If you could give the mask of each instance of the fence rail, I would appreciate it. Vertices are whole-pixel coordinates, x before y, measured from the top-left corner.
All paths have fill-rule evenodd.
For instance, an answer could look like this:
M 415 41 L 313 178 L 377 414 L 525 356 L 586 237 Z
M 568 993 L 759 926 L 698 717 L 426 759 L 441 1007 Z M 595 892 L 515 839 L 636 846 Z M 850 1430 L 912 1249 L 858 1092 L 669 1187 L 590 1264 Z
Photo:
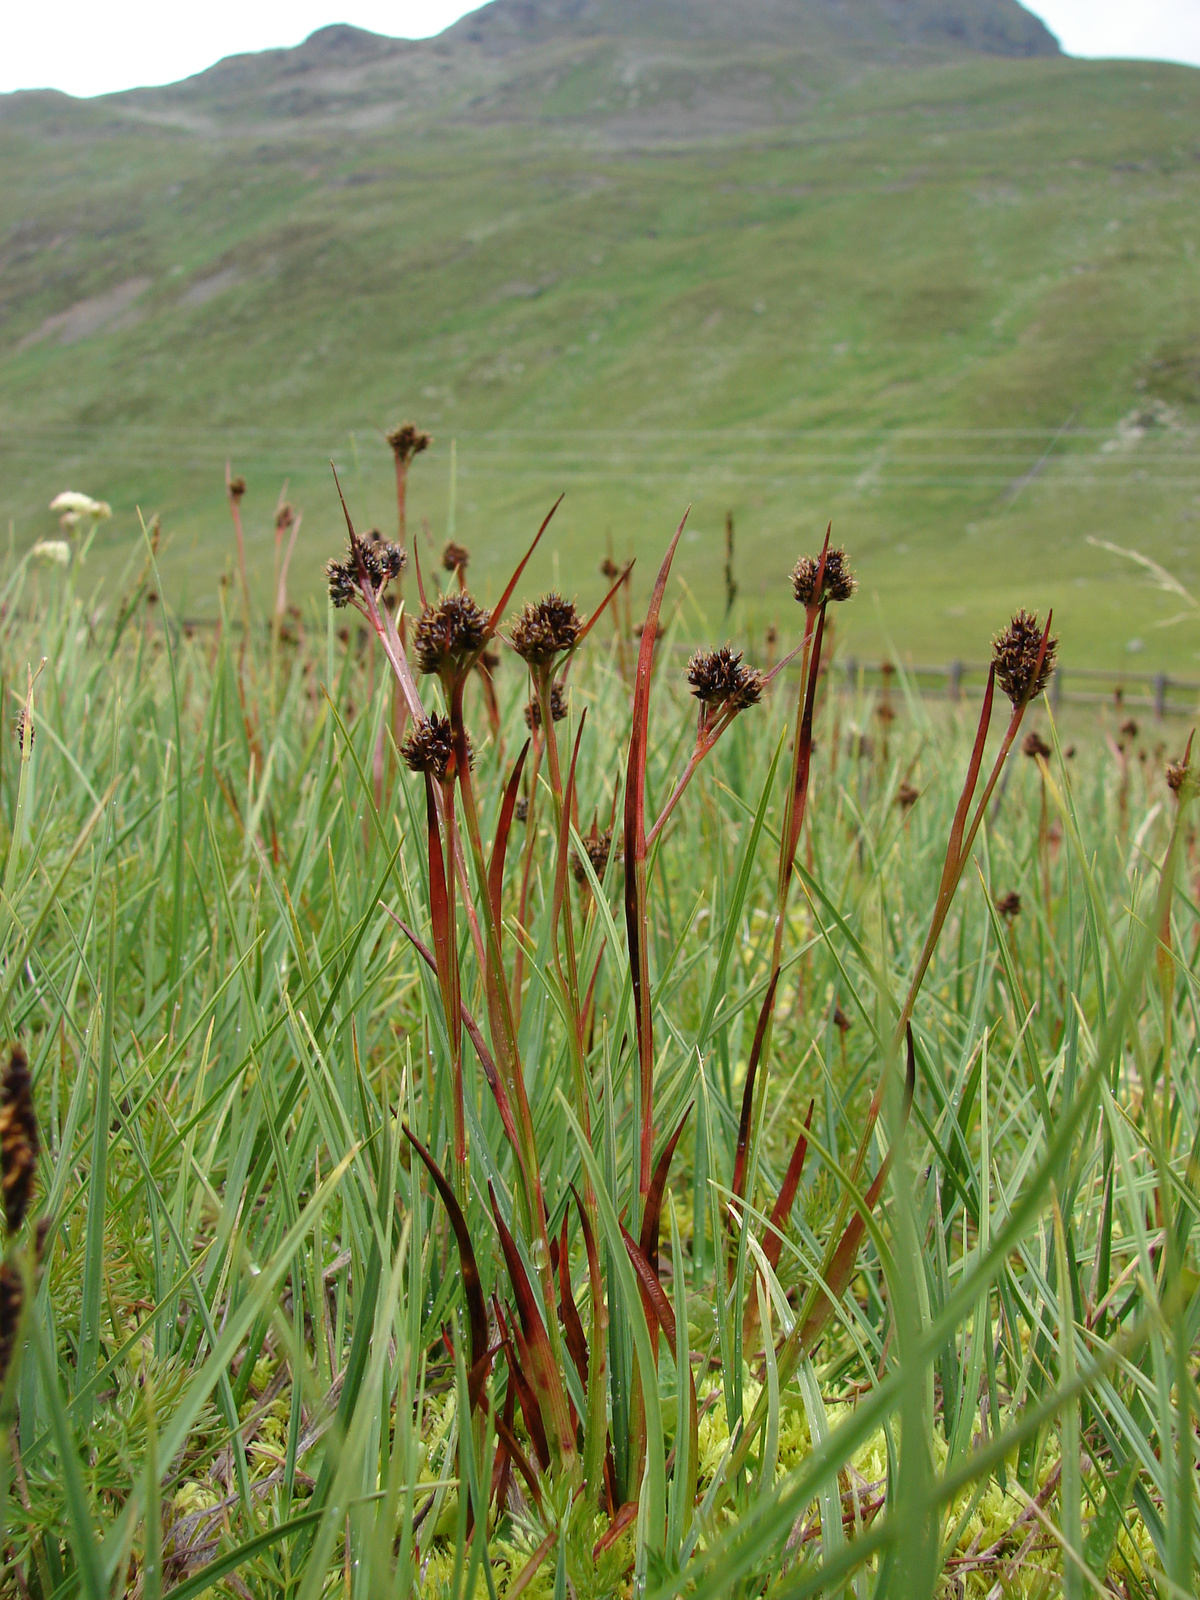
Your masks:
M 1051 705 L 1110 706 L 1117 710 L 1150 712 L 1157 718 L 1200 715 L 1200 680 L 1182 679 L 1163 673 L 1059 665 L 1051 677 L 1049 688 Z M 847 657 L 835 662 L 832 670 L 848 690 L 900 688 L 903 683 L 923 696 L 955 701 L 983 692 L 988 672 L 987 662 L 955 660 L 940 665 L 906 664 L 900 669 L 884 659 L 875 660 Z M 214 629 L 217 620 L 210 617 L 182 618 L 178 625 L 187 631 Z M 685 660 L 694 647 L 676 643 L 671 652 L 678 660 Z M 231 618 L 228 625 L 237 632 L 241 624 Z
M 1195 715 L 1200 704 L 1200 681 L 1180 679 L 1167 674 L 1078 667 L 1059 666 L 1051 677 L 1048 693 L 1052 705 L 1110 705 L 1115 709 L 1148 711 L 1158 718 Z M 955 701 L 973 693 L 982 693 L 988 673 L 987 663 L 955 661 L 939 666 L 905 665 L 901 672 L 886 662 L 874 663 L 848 658 L 835 667 L 851 685 L 880 688 L 903 680 L 920 694 Z

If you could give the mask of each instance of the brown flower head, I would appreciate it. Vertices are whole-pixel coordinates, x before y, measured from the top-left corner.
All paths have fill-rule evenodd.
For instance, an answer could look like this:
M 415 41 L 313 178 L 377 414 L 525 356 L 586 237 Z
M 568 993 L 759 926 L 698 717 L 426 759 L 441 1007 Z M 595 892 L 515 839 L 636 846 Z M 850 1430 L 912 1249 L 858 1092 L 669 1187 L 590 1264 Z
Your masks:
M 1035 616 L 1022 609 L 1016 613 L 1010 622 L 993 640 L 993 659 L 997 681 L 1015 707 L 1028 703 L 1043 692 L 1053 673 L 1058 640 L 1049 638 L 1040 671 L 1037 667 L 1043 632 Z
M 296 514 L 292 505 L 284 500 L 278 507 L 275 514 L 274 525 L 277 534 L 281 534 L 291 528 L 296 519 Z
M 1132 718 L 1128 718 L 1120 727 L 1119 732 L 1132 740 L 1136 740 L 1139 732 L 1139 724 Z
M 405 422 L 395 428 L 387 434 L 387 440 L 398 463 L 406 465 L 417 455 L 425 451 L 433 441 L 431 435 L 420 430 L 412 422 Z
M 831 1019 L 834 1025 L 843 1036 L 849 1031 L 852 1025 L 851 1021 L 839 1004 L 835 1004 Z
M 340 560 L 328 561 L 325 571 L 331 603 L 337 608 L 342 608 L 362 593 L 363 575 L 376 597 L 386 584 L 398 576 L 407 563 L 406 553 L 399 545 L 383 540 L 376 532 L 367 538 L 351 535 L 345 556 Z
M 8 1063 L 0 1080 L 0 1185 L 2 1189 L 5 1225 L 9 1233 L 15 1233 L 20 1227 L 27 1212 L 34 1185 L 39 1147 L 38 1125 L 32 1099 L 32 1082 L 26 1055 L 19 1043 L 11 1047 Z
M 656 625 L 654 636 L 655 643 L 660 642 L 665 636 L 667 630 L 661 622 Z M 645 624 L 644 622 L 637 625 L 635 629 L 635 636 L 641 641 L 645 630 Z
M 1030 759 L 1049 758 L 1052 753 L 1051 747 L 1040 735 L 1036 730 L 1031 730 L 1022 743 L 1022 753 Z
M 447 595 L 424 608 L 416 624 L 413 646 L 418 666 L 423 673 L 458 674 L 470 666 L 486 641 L 489 617 L 469 593 L 464 592 Z
M 846 552 L 842 548 L 830 547 L 827 552 L 819 594 L 817 590 L 817 580 L 821 564 L 820 557 L 806 556 L 800 558 L 792 571 L 791 582 L 796 600 L 807 607 L 814 606 L 830 601 L 843 602 L 852 598 L 856 588 L 856 580 L 847 563 Z
M 228 485 L 228 494 L 233 501 L 240 501 L 245 494 L 247 489 L 246 479 L 240 475 L 230 478 Z
M 12 1359 L 24 1297 L 24 1284 L 20 1269 L 5 1260 L 0 1266 L 0 1388 L 2 1388 Z
M 24 748 L 25 733 L 27 724 L 26 710 L 23 706 L 18 713 L 14 723 L 14 730 L 19 748 Z M 31 717 L 28 722 L 29 745 L 32 749 L 35 735 L 35 728 Z
M 572 649 L 578 640 L 582 624 L 574 603 L 551 591 L 535 602 L 529 602 L 510 627 L 510 635 L 513 648 L 531 667 L 545 667 L 558 655 Z
M 611 557 L 606 556 L 599 569 L 602 576 L 611 583 L 615 581 L 620 575 L 620 569 Z
M 523 823 L 527 821 L 529 813 L 529 802 L 527 798 L 521 797 L 516 802 L 514 814 L 517 821 Z
M 1009 891 L 995 901 L 997 913 L 1010 920 L 1019 915 L 1022 909 L 1021 897 L 1017 891 Z
M 910 782 L 905 781 L 900 784 L 893 801 L 904 810 L 910 809 L 919 798 L 919 792 Z
M 559 722 L 566 718 L 568 711 L 564 689 L 561 683 L 556 682 L 551 686 L 550 699 L 552 721 Z M 524 714 L 526 726 L 531 732 L 541 727 L 541 706 L 538 698 L 528 700 Z
M 465 571 L 469 563 L 469 552 L 466 547 L 451 540 L 446 545 L 442 554 L 442 565 L 447 572 L 454 573 L 461 571 Z
M 1168 786 L 1181 802 L 1195 794 L 1199 785 L 1190 764 L 1190 740 L 1188 749 L 1181 758 L 1166 765 L 1165 776 Z
M 689 662 L 686 675 L 693 694 L 704 706 L 728 706 L 737 712 L 759 703 L 762 694 L 763 678 L 758 669 L 743 664 L 741 652 L 735 652 L 727 645 L 711 651 L 698 651 Z
M 593 825 L 592 833 L 582 839 L 586 857 L 599 881 L 603 882 L 610 856 L 612 844 L 612 835 L 610 829 L 598 833 Z M 583 861 L 574 849 L 571 853 L 572 871 L 577 883 L 581 885 L 587 882 L 587 876 Z
M 896 714 L 894 707 L 887 700 L 883 700 L 875 707 L 875 714 L 878 719 L 885 724 L 889 724 L 895 720 Z
M 428 719 L 416 723 L 401 745 L 400 753 L 407 766 L 415 773 L 427 774 L 443 783 L 452 767 L 454 746 L 450 721 L 434 712 Z M 473 763 L 473 751 L 468 739 L 468 760 Z

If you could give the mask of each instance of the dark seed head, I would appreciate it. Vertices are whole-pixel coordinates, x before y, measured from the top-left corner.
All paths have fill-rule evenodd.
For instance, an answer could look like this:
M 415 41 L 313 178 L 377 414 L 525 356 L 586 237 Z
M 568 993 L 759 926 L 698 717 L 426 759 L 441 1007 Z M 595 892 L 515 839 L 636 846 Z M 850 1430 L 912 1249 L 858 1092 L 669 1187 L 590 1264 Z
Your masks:
M 600 572 L 603 577 L 611 583 L 615 581 L 620 575 L 620 569 L 612 558 L 606 556 L 600 567 Z
M 442 565 L 445 570 L 452 573 L 466 570 L 469 562 L 469 552 L 466 547 L 451 540 L 446 545 L 442 554 Z
M 0 1080 L 0 1186 L 2 1190 L 5 1224 L 10 1235 L 19 1229 L 27 1212 L 33 1189 L 39 1146 L 38 1126 L 32 1098 L 32 1082 L 26 1054 L 19 1044 L 11 1046 L 8 1063 Z
M 25 734 L 27 724 L 26 709 L 22 707 L 17 716 L 14 723 L 14 729 L 17 741 L 19 747 L 24 748 Z M 28 733 L 30 749 L 33 745 L 35 734 L 35 728 L 31 717 L 28 721 Z
M 1015 707 L 1028 703 L 1043 692 L 1053 672 L 1058 640 L 1049 638 L 1040 671 L 1037 667 L 1043 632 L 1035 616 L 1022 609 L 1015 614 L 1008 626 L 997 635 L 993 642 L 993 659 L 997 681 Z
M 1138 723 L 1133 719 L 1129 717 L 1121 726 L 1119 730 L 1122 734 L 1132 740 L 1137 738 L 1139 731 Z
M 414 654 L 422 673 L 457 673 L 468 667 L 485 643 L 489 618 L 487 614 L 467 592 L 447 595 L 424 608 L 414 629 Z
M 352 534 L 344 558 L 327 562 L 325 570 L 331 603 L 337 608 L 343 607 L 361 593 L 363 573 L 375 596 L 404 569 L 407 561 L 406 552 L 398 545 L 385 540 L 374 531 L 364 539 Z
M 603 881 L 612 848 L 612 835 L 609 829 L 599 834 L 593 826 L 593 831 L 582 840 L 586 856 L 598 880 Z M 587 876 L 583 861 L 574 849 L 571 853 L 572 872 L 578 884 L 587 883 Z
M 20 1269 L 5 1260 L 0 1266 L 0 1388 L 2 1388 L 10 1366 L 24 1298 L 24 1284 Z
M 536 601 L 528 603 L 510 627 L 511 641 L 516 652 L 531 666 L 545 666 L 558 655 L 574 648 L 581 630 L 581 621 L 574 603 L 552 591 Z
M 849 1031 L 852 1025 L 851 1021 L 839 1004 L 835 1004 L 831 1019 L 834 1025 L 843 1036 Z
M 1039 734 L 1036 730 L 1031 730 L 1022 743 L 1022 751 L 1025 756 L 1031 759 L 1042 758 L 1049 758 L 1052 753 L 1051 747 Z
M 919 791 L 912 785 L 906 781 L 900 784 L 895 796 L 894 803 L 906 811 L 913 806 L 919 798 Z
M 415 773 L 428 774 L 439 782 L 444 782 L 451 767 L 454 755 L 454 744 L 450 721 L 434 712 L 427 720 L 416 723 L 401 745 L 400 753 L 407 766 Z M 473 753 L 468 740 L 468 760 L 473 762 Z
M 275 514 L 274 525 L 278 535 L 291 528 L 297 518 L 294 509 L 290 503 L 285 501 L 279 505 Z
M 743 664 L 741 652 L 735 652 L 727 645 L 715 650 L 696 652 L 689 662 L 686 675 L 693 694 L 705 706 L 727 705 L 739 712 L 760 702 L 763 686 L 762 674 L 755 668 Z
M 397 461 L 402 464 L 407 465 L 413 457 L 425 451 L 433 441 L 430 434 L 420 431 L 412 422 L 406 422 L 393 429 L 387 436 L 387 440 Z
M 997 912 L 1002 916 L 1010 920 L 1014 918 L 1020 914 L 1022 907 L 1020 895 L 1015 891 L 1008 891 L 995 902 Z
M 234 501 L 240 501 L 247 489 L 246 479 L 241 474 L 231 478 L 228 483 L 228 491 L 230 498 Z
M 1194 794 L 1198 787 L 1196 778 L 1190 765 L 1188 753 L 1178 760 L 1170 763 L 1165 767 L 1165 776 L 1168 786 L 1181 802 Z
M 523 823 L 527 821 L 529 813 L 529 800 L 521 796 L 516 802 L 514 815 L 517 821 Z
M 791 574 L 792 587 L 796 600 L 808 608 L 828 601 L 841 602 L 849 600 L 855 592 L 856 580 L 848 565 L 845 549 L 830 547 L 827 552 L 819 593 L 817 589 L 818 574 L 821 566 L 820 557 L 804 556 L 799 559 Z
M 568 710 L 563 685 L 556 682 L 551 687 L 550 698 L 552 721 L 559 722 L 566 718 Z M 541 702 L 535 698 L 527 703 L 524 715 L 527 728 L 532 731 L 541 727 Z

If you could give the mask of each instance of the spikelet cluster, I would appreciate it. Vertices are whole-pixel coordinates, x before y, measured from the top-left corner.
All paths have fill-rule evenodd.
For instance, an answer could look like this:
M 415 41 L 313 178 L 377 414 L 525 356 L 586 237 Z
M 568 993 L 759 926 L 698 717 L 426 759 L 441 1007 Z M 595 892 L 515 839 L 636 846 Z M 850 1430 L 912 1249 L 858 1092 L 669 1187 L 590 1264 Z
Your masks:
M 689 662 L 686 676 L 694 696 L 705 706 L 728 706 L 740 711 L 760 702 L 763 688 L 762 674 L 757 669 L 743 664 L 741 652 L 735 652 L 727 645 L 715 650 L 696 652 Z
M 566 718 L 568 709 L 563 685 L 557 681 L 551 687 L 550 696 L 551 714 L 553 722 L 560 722 Z M 542 719 L 540 700 L 531 697 L 525 708 L 524 717 L 527 728 L 533 731 L 540 728 Z
M 362 592 L 362 574 L 376 596 L 387 583 L 397 577 L 407 564 L 406 552 L 398 545 L 384 540 L 377 535 L 366 538 L 351 535 L 346 554 L 342 559 L 328 561 L 325 571 L 331 603 L 340 610 Z
M 451 540 L 446 545 L 442 554 L 442 566 L 448 572 L 453 573 L 466 570 L 469 563 L 469 552 L 466 547 Z
M 598 880 L 603 881 L 612 849 L 612 834 L 610 829 L 600 832 L 594 831 L 582 839 L 585 854 Z M 583 860 L 577 851 L 571 850 L 571 866 L 576 882 L 582 885 L 587 882 L 587 876 Z
M 510 637 L 514 650 L 532 667 L 546 666 L 557 656 L 572 649 L 578 641 L 582 624 L 574 603 L 551 591 L 535 602 L 529 602 L 511 625 Z
M 804 556 L 798 560 L 791 574 L 791 579 L 795 600 L 806 607 L 818 605 L 828 601 L 841 602 L 849 600 L 856 590 L 857 582 L 849 567 L 845 549 L 831 546 L 827 551 L 822 574 L 820 557 Z M 818 577 L 820 573 L 820 588 L 818 592 Z
M 389 444 L 398 463 L 406 465 L 417 455 L 427 450 L 432 442 L 431 435 L 420 430 L 412 422 L 405 422 L 390 431 L 386 437 Z
M 444 782 L 451 769 L 454 756 L 454 743 L 450 720 L 434 712 L 425 720 L 416 723 L 402 743 L 400 753 L 407 766 L 415 773 L 428 774 L 439 782 Z M 468 761 L 473 764 L 474 754 L 468 738 Z
M 38 1126 L 32 1098 L 32 1081 L 26 1054 L 19 1044 L 13 1044 L 0 1084 L 0 1193 L 3 1201 L 4 1227 L 9 1236 L 18 1232 L 26 1218 L 33 1192 L 39 1146 Z M 13 1354 L 24 1298 L 24 1278 L 18 1266 L 7 1260 L 0 1263 L 0 1389 L 4 1383 Z
M 1037 664 L 1044 632 L 1035 615 L 1021 608 L 993 641 L 993 658 L 996 680 L 1014 707 L 1028 703 L 1043 692 L 1053 673 L 1058 640 L 1049 638 L 1040 669 Z
M 426 674 L 456 673 L 468 667 L 486 642 L 489 616 L 467 592 L 445 596 L 425 607 L 418 619 L 414 633 L 413 650 L 419 669 Z

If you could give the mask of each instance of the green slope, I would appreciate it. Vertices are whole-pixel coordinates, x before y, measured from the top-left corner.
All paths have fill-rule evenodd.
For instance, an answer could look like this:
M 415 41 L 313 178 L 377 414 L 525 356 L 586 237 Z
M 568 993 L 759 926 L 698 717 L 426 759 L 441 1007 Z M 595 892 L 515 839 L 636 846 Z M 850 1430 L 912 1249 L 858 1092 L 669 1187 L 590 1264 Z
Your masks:
M 113 501 L 105 545 L 127 544 L 135 504 L 165 514 L 168 580 L 193 612 L 213 608 L 213 576 L 230 552 L 221 481 L 227 455 L 250 480 L 251 561 L 270 572 L 270 513 L 283 479 L 305 512 L 295 572 L 310 587 L 337 534 L 326 459 L 336 458 L 361 518 L 386 525 L 391 508 L 386 426 L 411 414 L 437 436 L 416 470 L 415 502 L 438 542 L 447 530 L 450 442 L 457 440 L 457 535 L 475 551 L 473 574 L 484 591 L 560 489 L 557 579 L 589 597 L 606 540 L 649 559 L 690 501 L 695 630 L 719 627 L 723 515 L 737 517 L 742 621 L 759 628 L 787 610 L 782 574 L 831 516 L 866 576 L 853 647 L 873 651 L 887 635 L 914 657 L 973 656 L 1007 605 L 1055 603 L 1072 659 L 1110 662 L 1142 639 L 1141 665 L 1193 669 L 1200 636 L 1153 626 L 1178 607 L 1084 541 L 1091 534 L 1144 548 L 1193 582 L 1198 566 L 1200 74 L 1181 67 L 997 58 L 904 40 L 878 53 L 566 36 L 508 54 L 453 36 L 423 48 L 341 32 L 310 50 L 309 65 L 244 58 L 178 88 L 89 103 L 29 95 L 0 100 L 0 503 L 20 543 L 53 530 L 45 502 L 68 484 Z

